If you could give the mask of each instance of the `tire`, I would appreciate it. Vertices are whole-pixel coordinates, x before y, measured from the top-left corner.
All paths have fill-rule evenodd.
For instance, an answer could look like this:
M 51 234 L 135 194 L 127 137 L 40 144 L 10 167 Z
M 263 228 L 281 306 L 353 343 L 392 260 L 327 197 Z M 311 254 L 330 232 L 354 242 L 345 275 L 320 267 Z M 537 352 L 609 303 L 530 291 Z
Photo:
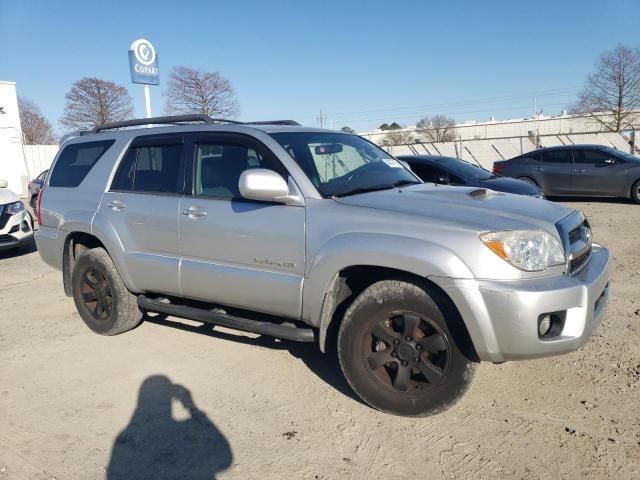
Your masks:
M 631 189 L 631 199 L 634 203 L 639 204 L 640 204 L 640 180 L 639 180 L 634 183 L 634 184 Z
M 73 298 L 78 312 L 87 326 L 96 333 L 109 336 L 119 334 L 135 328 L 142 320 L 143 315 L 138 307 L 136 296 L 129 292 L 122 281 L 110 257 L 103 248 L 95 248 L 85 251 L 77 260 L 73 268 L 71 281 Z
M 459 332 L 458 327 L 448 325 L 443 312 L 451 309 L 439 307 L 434 298 L 440 299 L 440 306 L 446 304 L 436 292 L 407 281 L 397 280 L 386 280 L 372 284 L 355 299 L 346 312 L 338 334 L 338 356 L 343 373 L 354 392 L 365 402 L 374 408 L 392 414 L 417 417 L 437 414 L 451 407 L 467 390 L 474 380 L 477 363 L 463 354 L 460 347 L 464 348 L 465 342 L 460 338 L 454 338 L 451 331 Z M 458 319 L 457 314 L 452 312 L 449 317 Z

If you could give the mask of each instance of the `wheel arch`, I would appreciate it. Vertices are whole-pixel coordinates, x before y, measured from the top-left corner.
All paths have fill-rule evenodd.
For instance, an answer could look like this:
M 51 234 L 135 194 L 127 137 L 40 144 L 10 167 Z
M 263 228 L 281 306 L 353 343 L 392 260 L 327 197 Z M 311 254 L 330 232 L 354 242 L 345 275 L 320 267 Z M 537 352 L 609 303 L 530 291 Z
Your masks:
M 386 280 L 400 280 L 415 284 L 426 291 L 441 309 L 456 343 L 461 352 L 470 360 L 479 361 L 477 354 L 467 328 L 461 315 L 452 299 L 435 283 L 424 277 L 409 271 L 393 268 L 374 265 L 351 265 L 336 273 L 332 278 L 325 292 L 320 318 L 319 333 L 319 346 L 322 352 L 327 352 L 327 342 L 333 342 L 337 336 L 337 332 L 347 308 L 357 296 L 369 286 L 379 281 Z

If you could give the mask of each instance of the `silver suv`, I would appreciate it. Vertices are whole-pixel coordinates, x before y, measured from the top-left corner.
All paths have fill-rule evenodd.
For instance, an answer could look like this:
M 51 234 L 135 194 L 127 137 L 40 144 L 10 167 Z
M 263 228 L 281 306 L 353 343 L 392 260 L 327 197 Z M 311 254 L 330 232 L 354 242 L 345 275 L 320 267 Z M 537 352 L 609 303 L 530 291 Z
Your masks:
M 609 257 L 608 249 L 592 243 L 590 226 L 582 213 L 548 201 L 482 189 L 424 184 L 391 155 L 357 135 L 303 127 L 291 121 L 240 123 L 195 115 L 120 122 L 82 132 L 63 143 L 42 191 L 36 242 L 43 260 L 62 271 L 65 294 L 72 296 L 83 320 L 95 333 L 115 335 L 136 327 L 150 311 L 296 341 L 317 342 L 322 351 L 334 348 L 347 381 L 363 401 L 383 411 L 410 416 L 433 414 L 448 408 L 468 389 L 479 361 L 499 362 L 549 356 L 572 351 L 585 344 L 602 317 L 608 297 Z M 154 128 L 130 128 L 153 123 Z

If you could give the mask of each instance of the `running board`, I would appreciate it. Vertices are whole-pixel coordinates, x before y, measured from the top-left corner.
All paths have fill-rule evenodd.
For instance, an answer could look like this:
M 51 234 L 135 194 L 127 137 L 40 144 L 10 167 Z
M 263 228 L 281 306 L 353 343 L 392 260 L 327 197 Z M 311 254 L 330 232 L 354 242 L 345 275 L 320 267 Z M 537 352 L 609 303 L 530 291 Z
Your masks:
M 173 316 L 221 326 L 238 330 L 300 342 L 315 342 L 314 331 L 310 328 L 301 328 L 291 325 L 286 325 L 232 316 L 223 312 L 161 302 L 142 295 L 138 295 L 137 300 L 139 307 L 154 312 L 167 314 Z

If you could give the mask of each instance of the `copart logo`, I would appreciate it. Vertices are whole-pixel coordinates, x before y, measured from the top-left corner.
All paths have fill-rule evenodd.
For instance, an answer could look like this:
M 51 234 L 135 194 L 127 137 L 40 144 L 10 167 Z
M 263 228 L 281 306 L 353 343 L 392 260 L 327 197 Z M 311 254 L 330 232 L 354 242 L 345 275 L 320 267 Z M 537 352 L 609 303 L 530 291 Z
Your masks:
M 147 66 L 153 64 L 156 58 L 156 53 L 154 48 L 148 40 L 144 39 L 140 39 L 133 42 L 131 47 L 137 60 L 143 65 Z

